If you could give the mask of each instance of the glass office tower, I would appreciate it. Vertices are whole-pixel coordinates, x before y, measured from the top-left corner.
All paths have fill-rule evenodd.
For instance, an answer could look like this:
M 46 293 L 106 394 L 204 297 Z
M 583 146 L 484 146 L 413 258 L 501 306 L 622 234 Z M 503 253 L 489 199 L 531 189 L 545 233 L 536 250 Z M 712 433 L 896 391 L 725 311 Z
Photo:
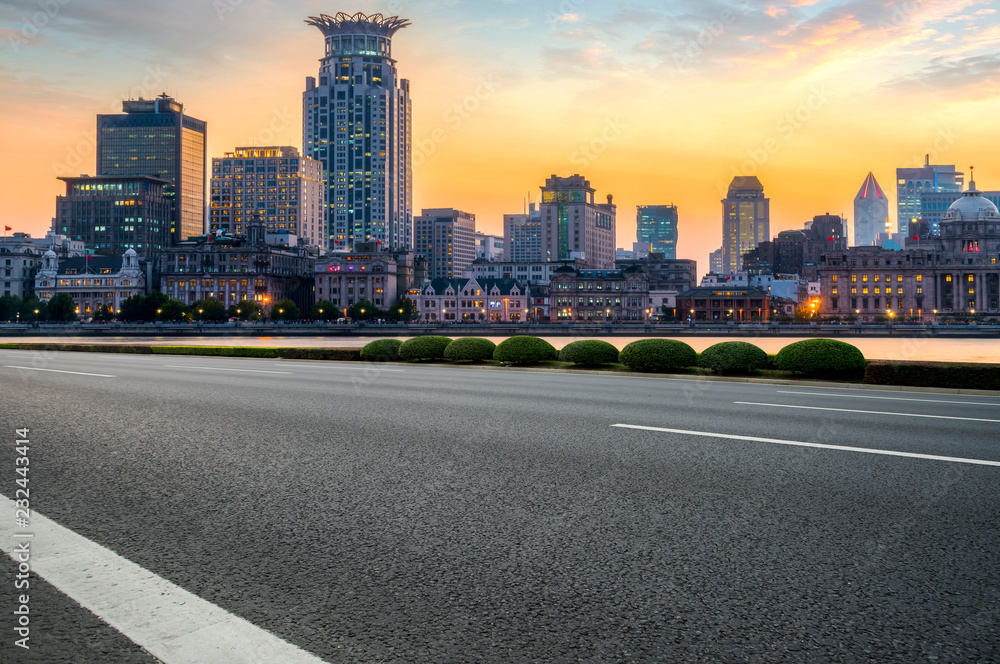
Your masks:
M 164 94 L 155 99 L 128 100 L 123 102 L 124 115 L 97 115 L 97 167 L 99 175 L 120 176 L 148 176 L 167 181 L 163 194 L 170 201 L 172 213 L 171 244 L 205 233 L 205 187 L 207 159 L 206 146 L 207 126 L 205 122 L 184 114 L 183 105 Z
M 651 244 L 651 252 L 662 253 L 668 259 L 676 259 L 676 246 L 678 238 L 678 211 L 676 206 L 670 205 L 649 205 L 637 207 L 637 242 Z

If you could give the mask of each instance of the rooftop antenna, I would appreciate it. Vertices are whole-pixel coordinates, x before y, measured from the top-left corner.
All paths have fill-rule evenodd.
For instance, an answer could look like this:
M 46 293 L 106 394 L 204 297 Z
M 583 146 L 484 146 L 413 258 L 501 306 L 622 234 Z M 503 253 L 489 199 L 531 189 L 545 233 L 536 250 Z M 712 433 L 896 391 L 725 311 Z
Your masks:
M 969 191 L 972 191 L 976 190 L 975 182 L 974 177 L 974 166 L 970 166 L 970 174 Z

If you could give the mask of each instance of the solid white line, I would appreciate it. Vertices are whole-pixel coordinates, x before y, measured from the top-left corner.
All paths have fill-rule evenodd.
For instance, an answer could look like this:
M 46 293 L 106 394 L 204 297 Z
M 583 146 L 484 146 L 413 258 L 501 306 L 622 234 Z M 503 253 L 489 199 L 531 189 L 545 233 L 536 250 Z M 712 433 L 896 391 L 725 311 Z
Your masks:
M 940 403 L 964 405 L 968 405 L 991 406 L 1000 407 L 1000 403 L 995 403 L 973 402 L 945 400 L 903 398 L 862 395 L 850 395 L 836 394 L 814 393 L 778 390 L 777 393 L 782 394 L 788 394 L 842 398 L 871 399 L 919 402 L 930 403 Z
M 50 372 L 97 377 L 115 378 L 117 376 L 100 374 L 69 371 L 38 368 L 6 365 L 6 368 L 12 368 L 17 369 Z
M 320 664 L 321 659 L 210 603 L 97 544 L 32 511 L 30 529 L 34 538 L 14 541 L 13 517 L 0 519 L 0 547 L 15 560 L 24 554 L 14 554 L 15 547 L 29 542 L 28 564 L 33 572 L 47 581 L 166 664 L 235 664 L 241 662 L 279 662 L 291 664 Z M 13 515 L 15 503 L 0 494 L 0 515 Z
M 201 370 L 223 371 L 236 372 L 260 373 L 273 374 L 284 374 L 291 375 L 293 372 L 285 372 L 261 370 L 253 370 L 237 369 L 213 367 L 183 366 L 182 365 L 162 365 L 163 367 L 170 368 L 175 368 Z
M 614 427 L 706 437 L 766 443 L 822 449 L 865 453 L 870 454 L 940 461 L 977 465 L 1000 467 L 1000 461 L 990 461 L 902 452 L 804 442 L 736 435 L 652 427 L 621 424 L 615 424 Z
M 909 413 L 903 413 L 846 409 L 816 407 L 782 404 L 778 404 L 737 401 L 733 404 L 763 406 L 768 407 L 813 410 L 853 413 L 871 414 L 939 419 L 996 423 L 1000 423 L 1000 420 L 994 419 L 974 418 Z

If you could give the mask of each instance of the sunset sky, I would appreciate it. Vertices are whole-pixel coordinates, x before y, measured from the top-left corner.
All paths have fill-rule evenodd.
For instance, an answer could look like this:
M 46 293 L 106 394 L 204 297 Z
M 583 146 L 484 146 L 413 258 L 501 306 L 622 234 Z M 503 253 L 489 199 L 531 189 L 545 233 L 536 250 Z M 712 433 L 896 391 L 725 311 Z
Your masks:
M 62 187 L 57 175 L 95 174 L 95 115 L 121 111 L 121 99 L 169 93 L 183 103 L 187 113 L 208 122 L 208 159 L 241 145 L 301 145 L 301 100 L 305 77 L 315 76 L 323 49 L 322 33 L 302 22 L 310 15 L 361 12 L 397 15 L 413 21 L 392 42 L 401 77 L 410 78 L 414 113 L 414 208 L 453 207 L 476 213 L 479 230 L 501 234 L 503 213 L 519 212 L 550 175 L 585 174 L 601 199 L 612 193 L 618 206 L 618 245 L 629 249 L 635 240 L 635 205 L 675 203 L 681 212 L 678 257 L 697 259 L 700 273 L 707 271 L 707 254 L 721 245 L 721 200 L 733 175 L 758 175 L 771 201 L 772 235 L 827 212 L 853 216 L 853 198 L 870 169 L 895 203 L 895 167 L 921 165 L 926 152 L 934 163 L 975 165 L 979 189 L 1000 189 L 1000 2 L 977 0 L 824 1 L 692 0 L 613 2 L 590 0 L 403 0 L 338 2 L 305 0 L 0 0 L 0 223 L 43 237 Z

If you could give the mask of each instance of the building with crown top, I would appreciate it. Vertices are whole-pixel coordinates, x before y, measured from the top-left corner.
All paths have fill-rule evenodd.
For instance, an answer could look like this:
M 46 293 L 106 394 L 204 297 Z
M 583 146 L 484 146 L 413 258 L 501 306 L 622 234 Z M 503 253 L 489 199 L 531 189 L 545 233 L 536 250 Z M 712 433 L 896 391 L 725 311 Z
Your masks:
M 756 248 L 759 243 L 770 240 L 769 221 L 769 199 L 764 196 L 764 187 L 756 176 L 737 176 L 731 181 L 726 198 L 722 200 L 723 210 L 723 250 L 722 273 L 739 272 L 742 268 L 742 258 L 743 254 Z
M 411 105 L 408 80 L 399 78 L 395 60 L 392 56 L 392 38 L 397 31 L 409 25 L 408 20 L 376 14 L 372 15 L 339 13 L 333 17 L 326 15 L 310 18 L 305 22 L 318 28 L 325 37 L 325 49 L 317 77 L 307 77 L 303 100 L 303 154 L 322 163 L 326 181 L 326 225 L 330 236 L 326 247 L 332 251 L 352 251 L 356 243 L 379 242 L 390 251 L 408 251 L 412 246 L 412 155 Z

